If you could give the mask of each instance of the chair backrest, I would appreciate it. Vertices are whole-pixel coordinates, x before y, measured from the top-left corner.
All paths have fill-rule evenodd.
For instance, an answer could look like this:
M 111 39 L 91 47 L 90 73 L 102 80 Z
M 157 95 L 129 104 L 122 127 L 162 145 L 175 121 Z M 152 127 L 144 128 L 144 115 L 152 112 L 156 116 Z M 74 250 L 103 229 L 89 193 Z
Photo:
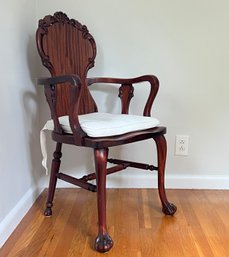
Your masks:
M 73 19 L 69 19 L 66 14 L 57 11 L 53 16 L 49 15 L 40 20 L 36 35 L 37 48 L 43 64 L 50 72 L 51 76 L 55 76 L 71 74 L 75 74 L 79 76 L 82 82 L 83 92 L 79 110 L 79 114 L 83 114 L 97 111 L 96 105 L 88 89 L 86 82 L 87 74 L 88 70 L 94 66 L 94 62 L 96 55 L 96 45 L 93 37 L 89 33 L 86 26 Z M 60 84 L 57 87 L 57 102 L 56 111 L 58 116 L 69 115 L 70 89 L 68 85 Z

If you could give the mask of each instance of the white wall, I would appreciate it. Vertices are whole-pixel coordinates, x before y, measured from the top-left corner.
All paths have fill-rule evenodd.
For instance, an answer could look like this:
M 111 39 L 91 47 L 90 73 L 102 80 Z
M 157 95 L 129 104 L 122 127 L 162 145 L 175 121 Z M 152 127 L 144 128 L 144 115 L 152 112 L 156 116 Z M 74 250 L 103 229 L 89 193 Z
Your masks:
M 228 188 L 228 180 L 229 126 L 228 111 L 229 79 L 228 75 L 229 59 L 228 9 L 229 4 L 227 0 L 211 1 L 185 1 L 181 0 L 167 1 L 156 0 L 134 1 L 109 1 L 105 0 L 91 1 L 68 0 L 62 1 L 35 1 L 23 0 L 19 1 L 7 0 L 1 7 L 1 38 L 0 42 L 1 100 L 0 116 L 1 120 L 0 133 L 0 192 L 1 196 L 0 213 L 0 246 L 12 231 L 30 206 L 40 191 L 39 187 L 44 175 L 40 165 L 41 159 L 39 144 L 39 130 L 44 122 L 49 116 L 49 111 L 42 92 L 35 84 L 35 78 L 44 72 L 36 53 L 34 37 L 38 19 L 60 10 L 86 24 L 96 39 L 98 50 L 96 66 L 89 74 L 93 76 L 110 76 L 129 77 L 144 74 L 155 74 L 160 78 L 161 86 L 155 105 L 153 115 L 159 118 L 168 128 L 167 138 L 168 142 L 167 180 L 170 187 Z M 80 150 L 72 146 L 65 146 L 62 169 L 77 174 L 93 168 L 93 161 L 91 149 Z M 150 162 L 155 151 L 151 141 L 112 149 L 111 155 Z M 148 173 L 135 171 L 130 171 L 118 176 L 114 175 L 109 181 L 109 186 L 154 186 L 155 182 L 147 181 Z M 93 94 L 98 102 L 101 111 L 107 110 L 113 112 L 119 111 L 119 106 L 116 102 L 116 89 L 112 87 L 103 93 L 93 87 Z M 190 148 L 188 157 L 174 156 L 174 141 L 177 134 L 190 135 Z M 131 112 L 139 114 L 148 89 L 137 88 Z M 49 153 L 51 158 L 53 143 L 49 142 Z M 133 181 L 127 180 L 128 175 L 130 179 L 137 178 Z
M 1 90 L 0 97 L 0 117 L 1 121 L 0 132 L 0 193 L 1 197 L 0 206 L 0 246 L 12 231 L 17 223 L 23 216 L 40 192 L 39 185 L 40 179 L 42 174 L 40 166 L 40 154 L 38 137 L 39 135 L 39 116 L 38 109 L 39 99 L 35 83 L 36 59 L 34 32 L 36 27 L 36 7 L 33 1 L 26 0 L 18 1 L 8 0 L 3 3 L 0 10 L 1 17 L 0 32 L 1 30 L 0 53 L 1 58 L 0 65 L 0 86 Z
M 167 172 L 168 176 L 168 186 L 179 187 L 228 187 L 228 164 L 227 160 L 229 151 L 229 103 L 228 99 L 229 91 L 229 78 L 228 74 L 229 60 L 229 38 L 228 29 L 229 17 L 227 12 L 229 5 L 227 0 L 213 1 L 185 1 L 181 0 L 169 1 L 154 0 L 136 1 L 114 1 L 100 0 L 96 1 L 56 0 L 55 4 L 40 0 L 38 4 L 38 17 L 61 10 L 67 13 L 69 17 L 73 17 L 86 24 L 97 42 L 98 52 L 95 68 L 91 71 L 90 75 L 97 76 L 118 76 L 129 77 L 147 73 L 157 75 L 161 83 L 159 94 L 155 103 L 153 115 L 158 117 L 168 128 L 167 138 L 168 146 Z M 145 147 L 142 143 L 119 148 L 115 148 L 111 151 L 115 156 L 120 155 L 138 160 L 142 157 L 149 163 L 153 154 L 152 145 L 150 141 Z M 74 154 L 66 148 L 64 151 L 68 156 L 62 160 L 64 169 L 81 171 L 83 167 L 76 163 L 75 154 L 81 160 L 85 152 L 90 157 L 89 150 L 74 150 Z M 184 134 L 190 136 L 189 156 L 185 157 L 175 156 L 174 151 L 175 135 Z M 112 89 L 110 98 L 94 89 L 93 93 L 98 102 L 108 104 L 107 109 L 114 112 L 118 110 L 118 106 L 114 103 L 114 89 Z M 140 92 L 136 90 L 134 103 L 131 107 L 132 112 L 138 113 L 147 89 Z M 114 180 L 114 185 L 122 185 L 124 177 Z M 42 111 L 47 114 L 47 105 Z M 104 101 L 100 102 L 102 97 L 106 97 Z M 126 147 L 129 151 L 124 154 Z M 139 149 L 139 145 L 145 148 Z M 145 176 L 147 172 L 141 172 Z

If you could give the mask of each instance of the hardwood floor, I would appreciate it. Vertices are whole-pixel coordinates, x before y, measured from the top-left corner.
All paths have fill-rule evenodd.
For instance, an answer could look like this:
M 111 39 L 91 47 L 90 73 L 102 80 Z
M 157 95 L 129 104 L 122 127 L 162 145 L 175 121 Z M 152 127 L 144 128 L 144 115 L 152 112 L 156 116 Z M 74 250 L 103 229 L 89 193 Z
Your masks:
M 169 200 L 177 205 L 178 210 L 174 217 L 164 216 L 161 211 L 157 190 L 147 189 L 107 189 L 107 215 L 109 232 L 114 241 L 114 246 L 110 252 L 105 254 L 96 253 L 93 249 L 94 239 L 97 233 L 97 221 L 96 194 L 80 189 L 57 189 L 53 210 L 53 216 L 49 218 L 42 216 L 47 192 L 44 191 L 0 251 L 1 257 L 72 257 L 94 257 L 98 256 L 121 257 L 189 257 L 229 257 L 229 191 L 213 190 L 167 190 Z

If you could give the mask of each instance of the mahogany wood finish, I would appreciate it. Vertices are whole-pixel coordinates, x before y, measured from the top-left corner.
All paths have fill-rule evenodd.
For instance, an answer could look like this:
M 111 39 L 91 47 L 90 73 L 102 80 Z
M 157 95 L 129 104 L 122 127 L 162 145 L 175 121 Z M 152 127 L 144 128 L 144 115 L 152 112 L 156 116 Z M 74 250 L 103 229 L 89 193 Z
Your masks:
M 96 174 L 97 188 L 97 196 L 98 216 L 98 220 L 99 228 L 98 235 L 95 242 L 95 249 L 100 252 L 104 252 L 108 251 L 112 248 L 113 244 L 113 242 L 107 231 L 106 218 L 106 166 L 108 154 L 108 150 L 109 149 L 106 148 L 102 149 L 95 149 L 94 151 L 95 163 Z
M 51 72 L 51 77 L 38 79 L 38 83 L 44 85 L 45 95 L 50 108 L 52 118 L 54 122 L 54 129 L 52 133 L 52 138 L 56 143 L 56 147 L 52 164 L 45 215 L 48 216 L 52 215 L 52 208 L 57 179 L 61 179 L 90 191 L 97 191 L 98 220 L 98 235 L 95 241 L 95 249 L 100 252 L 105 252 L 110 250 L 113 246 L 113 242 L 107 230 L 106 217 L 106 175 L 131 167 L 140 169 L 155 170 L 158 172 L 158 188 L 163 212 L 168 215 L 173 215 L 176 211 L 176 207 L 167 200 L 164 184 L 164 177 L 166 157 L 166 141 L 164 135 L 167 132 L 165 127 L 157 127 L 116 136 L 95 138 L 88 137 L 81 127 L 79 123 L 78 115 L 85 114 L 98 111 L 96 104 L 89 91 L 89 86 L 97 83 L 116 84 L 120 85 L 119 90 L 119 96 L 121 100 L 122 108 L 122 114 L 128 114 L 130 102 L 133 96 L 134 89 L 134 85 L 139 85 L 143 82 L 148 82 L 150 85 L 150 92 L 143 111 L 144 116 L 151 116 L 151 108 L 159 88 L 159 81 L 154 75 L 146 75 L 134 78 L 127 79 L 119 78 L 87 78 L 87 73 L 89 69 L 93 67 L 96 54 L 96 45 L 94 39 L 88 31 L 87 27 L 73 19 L 69 19 L 65 13 L 57 12 L 53 16 L 49 15 L 40 20 L 36 36 L 37 48 L 43 64 Z M 96 172 L 86 175 L 81 178 L 75 178 L 59 171 L 61 154 L 62 143 L 93 148 L 94 153 Z M 154 139 L 157 148 L 158 162 L 157 166 L 129 161 L 108 158 L 108 151 L 109 147 L 140 141 L 147 139 Z M 64 133 L 59 122 L 58 117 L 63 115 L 68 115 L 71 128 L 73 133 L 69 134 Z M 107 161 L 117 165 L 107 169 Z M 87 182 L 96 178 L 96 186 Z
M 53 199 L 55 191 L 57 179 L 57 175 L 59 171 L 61 161 L 60 160 L 60 159 L 62 155 L 61 151 L 62 145 L 61 143 L 57 143 L 56 146 L 56 150 L 53 155 L 54 157 L 53 161 L 52 159 L 51 176 L 50 174 L 49 188 L 47 200 L 46 207 L 44 214 L 46 216 L 51 216 L 52 214 L 52 209 L 51 209 L 53 205 Z

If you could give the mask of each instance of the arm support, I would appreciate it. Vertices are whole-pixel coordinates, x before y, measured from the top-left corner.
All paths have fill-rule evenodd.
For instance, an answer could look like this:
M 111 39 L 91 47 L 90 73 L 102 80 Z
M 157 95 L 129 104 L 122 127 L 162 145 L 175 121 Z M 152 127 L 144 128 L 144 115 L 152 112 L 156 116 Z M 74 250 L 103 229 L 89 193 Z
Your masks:
M 45 86 L 45 93 L 47 101 L 50 107 L 51 112 L 51 116 L 53 120 L 54 124 L 54 132 L 59 134 L 63 134 L 63 130 L 60 125 L 58 117 L 56 112 L 57 96 L 57 87 L 56 89 L 57 84 L 68 83 L 69 83 L 71 92 L 71 98 L 70 100 L 71 110 L 69 114 L 69 121 L 76 143 L 82 144 L 81 143 L 82 137 L 86 135 L 85 133 L 80 126 L 78 118 L 78 112 L 80 99 L 82 91 L 81 88 L 81 82 L 80 78 L 76 75 L 72 74 L 74 75 L 68 75 L 53 77 L 45 78 L 41 78 L 37 79 L 37 83 Z
M 104 83 L 121 84 L 121 86 L 119 89 L 119 95 L 121 99 L 122 103 L 122 113 L 128 114 L 129 105 L 130 101 L 133 96 L 133 84 L 137 84 L 143 82 L 149 82 L 151 87 L 149 95 L 144 108 L 143 115 L 146 116 L 150 116 L 152 105 L 155 98 L 157 94 L 159 87 L 159 83 L 158 78 L 152 75 L 144 75 L 144 76 L 133 78 L 126 79 L 120 78 L 107 78 L 103 77 L 95 78 L 88 78 L 87 80 L 88 86 L 89 86 L 95 83 Z

